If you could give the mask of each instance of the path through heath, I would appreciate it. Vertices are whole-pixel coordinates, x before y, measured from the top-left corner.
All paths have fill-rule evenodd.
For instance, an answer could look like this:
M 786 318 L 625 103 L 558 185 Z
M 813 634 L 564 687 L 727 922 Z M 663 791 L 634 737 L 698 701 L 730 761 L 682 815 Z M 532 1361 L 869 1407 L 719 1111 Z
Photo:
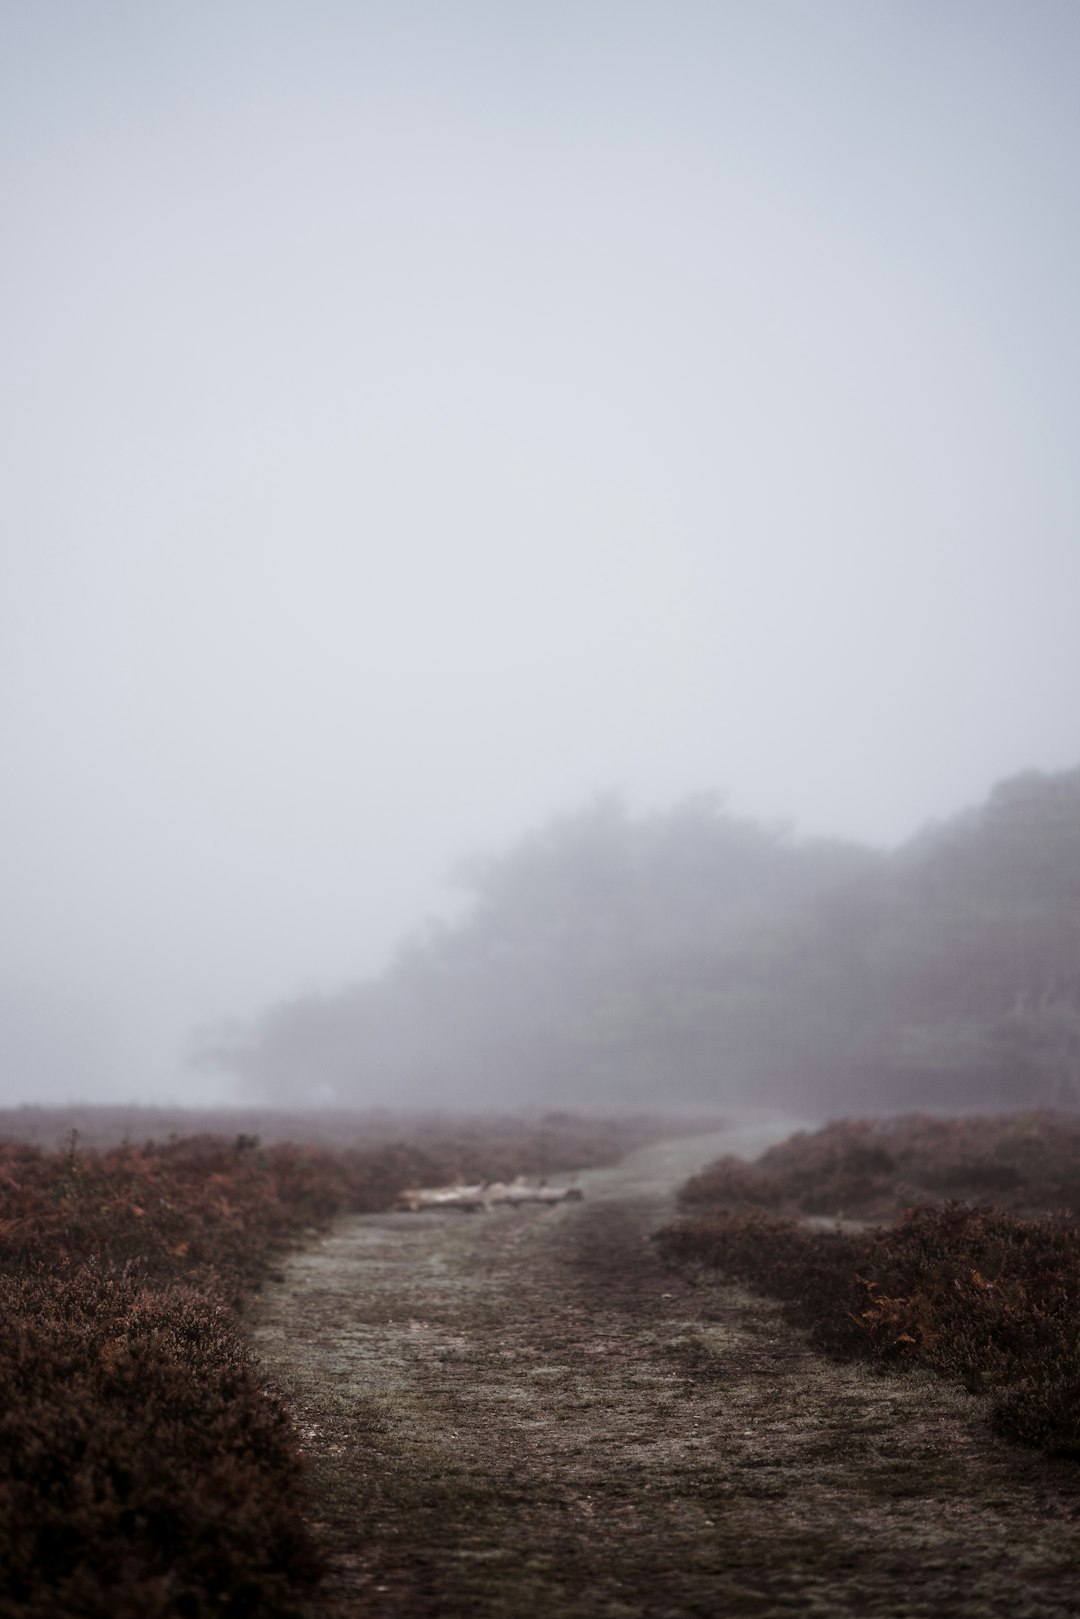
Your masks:
M 284 1276 L 254 1306 L 250 1327 L 267 1371 L 289 1400 L 305 1438 L 317 1530 L 332 1559 L 323 1614 L 486 1619 L 635 1619 L 639 1616 L 854 1615 L 1060 1619 L 1080 1613 L 1079 1469 L 1042 1460 L 989 1438 L 973 1400 L 926 1374 L 892 1375 L 823 1360 L 782 1322 L 777 1306 L 730 1285 L 691 1285 L 660 1263 L 649 1236 L 674 1213 L 673 1193 L 688 1174 L 725 1151 L 757 1152 L 788 1128 L 665 1142 L 635 1153 L 616 1168 L 576 1175 L 586 1200 L 554 1207 L 352 1217 L 287 1263 Z

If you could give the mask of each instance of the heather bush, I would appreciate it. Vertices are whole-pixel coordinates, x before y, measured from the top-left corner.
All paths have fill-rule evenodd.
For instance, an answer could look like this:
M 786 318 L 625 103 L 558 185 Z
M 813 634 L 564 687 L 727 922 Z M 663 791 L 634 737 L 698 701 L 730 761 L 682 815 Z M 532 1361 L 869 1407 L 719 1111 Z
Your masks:
M 592 1116 L 554 1110 L 540 1114 L 419 1111 L 396 1112 L 390 1109 L 291 1111 L 285 1109 L 241 1107 L 204 1110 L 82 1103 L 59 1107 L 28 1105 L 0 1109 L 0 1140 L 29 1143 L 53 1151 L 64 1148 L 74 1128 L 82 1146 L 103 1149 L 127 1143 L 210 1136 L 221 1142 L 256 1137 L 260 1142 L 359 1152 L 372 1161 L 387 1149 L 402 1147 L 426 1151 L 440 1164 L 456 1157 L 483 1166 L 496 1154 L 512 1155 L 523 1173 L 589 1167 L 616 1160 L 641 1142 L 698 1127 L 714 1130 L 721 1127 L 715 1112 L 677 1119 L 646 1113 Z
M 834 1353 L 863 1355 L 891 1365 L 922 1364 L 989 1398 L 992 1421 L 1001 1434 L 1058 1455 L 1080 1457 L 1080 1228 L 1067 1212 L 1027 1220 L 1006 1209 L 956 1202 L 911 1207 L 895 1225 L 820 1230 L 774 1209 L 816 1212 L 836 1197 L 845 1211 L 866 1212 L 914 1184 L 971 1185 L 999 1183 L 1005 1196 L 1027 1207 L 1044 1193 L 1052 1207 L 1075 1183 L 1069 1156 L 1077 1153 L 1080 1131 L 1053 1128 L 1044 1114 L 1028 1120 L 903 1120 L 839 1125 L 783 1143 L 741 1174 L 736 1159 L 713 1166 L 683 1189 L 683 1206 L 710 1211 L 680 1221 L 659 1235 L 662 1250 L 674 1263 L 702 1265 L 780 1298 L 790 1322 L 808 1329 L 815 1344 Z
M 238 1311 L 285 1246 L 341 1211 L 386 1209 L 405 1184 L 573 1167 L 556 1156 L 616 1158 L 635 1133 L 606 1123 L 559 1117 L 495 1130 L 486 1149 L 480 1126 L 461 1131 L 334 1152 L 322 1146 L 206 1136 L 85 1151 L 73 1139 L 64 1152 L 0 1141 L 0 1612 L 32 1619 L 247 1619 L 294 1619 L 306 1612 L 319 1574 L 319 1555 L 305 1527 L 299 1450 L 285 1408 L 263 1384 L 243 1338 Z
M 229 1311 L 193 1288 L 173 1284 L 154 1289 L 86 1263 L 62 1278 L 42 1275 L 0 1279 L 0 1602 L 4 1611 L 50 1618 L 68 1613 L 114 1619 L 156 1619 L 160 1615 L 292 1616 L 319 1572 L 300 1509 L 298 1456 L 285 1409 L 260 1383 Z
M 786 1212 L 840 1217 L 887 1218 L 917 1204 L 951 1201 L 986 1203 L 1027 1216 L 1062 1210 L 1080 1217 L 1080 1118 L 1044 1111 L 992 1117 L 941 1118 L 925 1115 L 835 1121 L 816 1131 L 799 1133 L 767 1151 L 753 1165 L 731 1157 L 720 1160 L 687 1183 L 680 1197 L 686 1208 L 747 1204 Z

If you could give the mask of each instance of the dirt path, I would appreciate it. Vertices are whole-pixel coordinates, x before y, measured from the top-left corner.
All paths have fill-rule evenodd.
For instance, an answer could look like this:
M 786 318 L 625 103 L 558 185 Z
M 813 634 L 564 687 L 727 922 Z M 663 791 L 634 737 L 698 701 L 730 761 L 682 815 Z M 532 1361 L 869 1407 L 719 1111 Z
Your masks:
M 325 1614 L 486 1619 L 629 1619 L 633 1616 L 854 1615 L 1060 1619 L 1080 1613 L 1080 1469 L 1045 1462 L 987 1438 L 972 1401 L 928 1376 L 888 1377 L 819 1359 L 781 1322 L 774 1306 L 730 1286 L 691 1286 L 658 1263 L 648 1236 L 672 1214 L 671 1193 L 690 1171 L 732 1147 L 731 1138 L 699 1138 L 649 1147 L 613 1169 L 581 1175 L 584 1203 L 473 1215 L 388 1215 L 352 1219 L 288 1264 L 284 1282 L 261 1297 L 251 1325 L 264 1365 L 291 1401 L 305 1435 L 320 1525 L 334 1562 Z M 754 1152 L 767 1143 L 742 1135 L 738 1148 Z

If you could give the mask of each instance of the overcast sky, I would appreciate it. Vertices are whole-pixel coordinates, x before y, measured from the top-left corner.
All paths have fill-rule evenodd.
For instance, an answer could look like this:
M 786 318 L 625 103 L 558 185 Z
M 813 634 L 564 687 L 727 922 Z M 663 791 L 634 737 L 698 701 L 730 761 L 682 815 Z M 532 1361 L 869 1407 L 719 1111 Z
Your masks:
M 978 799 L 1003 775 L 1080 763 L 1080 94 L 1080 7 L 1072 0 L 220 0 L 5 0 L 0 6 L 0 173 L 3 195 L 0 535 L 0 1100 L 226 1098 L 227 1084 L 181 1077 L 181 1054 L 192 1027 L 375 970 L 441 900 L 458 855 L 499 846 L 609 787 L 643 810 L 714 788 L 740 813 L 890 844 Z

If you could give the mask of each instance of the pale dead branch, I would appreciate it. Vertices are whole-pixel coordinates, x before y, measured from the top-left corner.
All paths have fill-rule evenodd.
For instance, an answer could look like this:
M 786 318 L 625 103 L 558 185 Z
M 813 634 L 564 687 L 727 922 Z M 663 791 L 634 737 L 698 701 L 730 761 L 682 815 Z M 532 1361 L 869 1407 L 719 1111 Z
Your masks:
M 426 1209 L 452 1208 L 464 1212 L 489 1212 L 493 1206 L 535 1203 L 546 1205 L 582 1200 L 584 1193 L 577 1187 L 552 1187 L 543 1182 L 531 1183 L 523 1176 L 509 1183 L 485 1182 L 468 1185 L 459 1183 L 435 1188 L 407 1188 L 399 1194 L 396 1205 L 399 1211 L 416 1212 Z

